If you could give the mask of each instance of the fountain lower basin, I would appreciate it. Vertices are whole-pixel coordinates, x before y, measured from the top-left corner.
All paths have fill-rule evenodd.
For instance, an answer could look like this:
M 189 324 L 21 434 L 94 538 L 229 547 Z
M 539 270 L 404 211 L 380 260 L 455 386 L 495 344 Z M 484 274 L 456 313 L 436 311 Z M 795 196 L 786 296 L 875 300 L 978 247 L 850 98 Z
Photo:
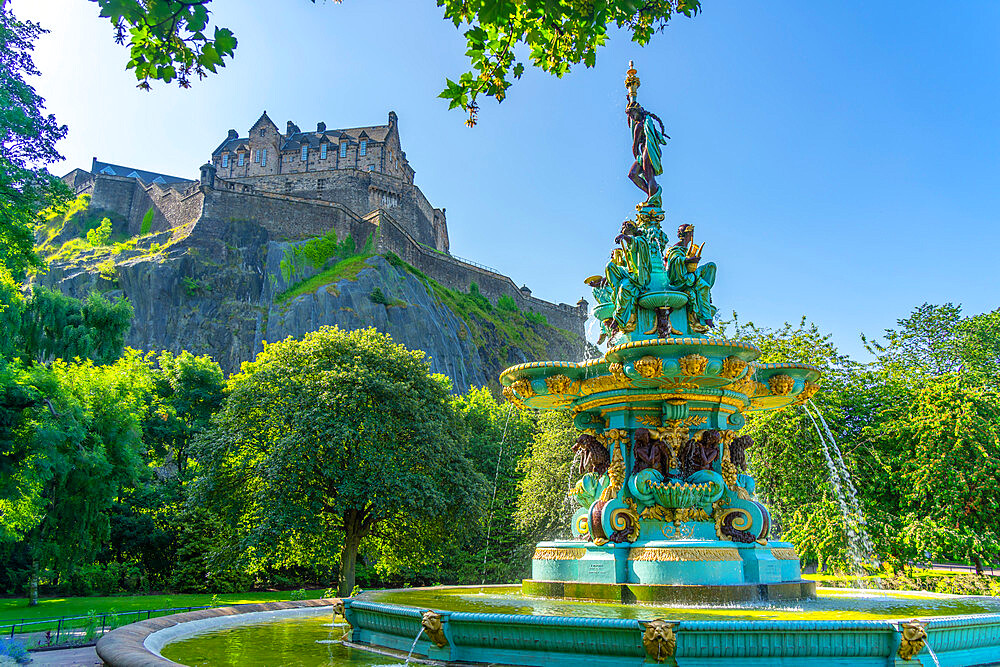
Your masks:
M 529 665 L 635 665 L 655 663 L 643 639 L 654 619 L 666 619 L 674 642 L 672 654 L 661 654 L 662 664 L 691 665 L 766 665 L 888 665 L 950 665 L 991 664 L 1000 656 L 1000 598 L 910 592 L 820 588 L 815 600 L 742 602 L 722 605 L 620 604 L 524 596 L 517 585 L 490 587 L 434 587 L 369 592 L 345 601 L 345 614 L 353 626 L 349 643 L 335 643 L 343 629 L 331 616 L 313 616 L 317 610 L 303 608 L 303 616 L 262 624 L 256 614 L 244 614 L 247 624 L 165 644 L 159 656 L 148 653 L 142 662 L 118 662 L 106 651 L 100 652 L 109 665 L 232 665 L 277 664 L 350 666 L 400 664 L 412 646 L 415 659 Z M 901 658 L 904 624 L 916 618 L 921 619 L 928 638 L 908 660 Z M 422 624 L 427 609 L 440 614 L 444 646 L 437 646 Z M 135 635 L 143 622 L 114 632 Z M 149 646 L 157 641 L 155 632 L 146 635 Z M 190 634 L 173 630 L 178 637 Z

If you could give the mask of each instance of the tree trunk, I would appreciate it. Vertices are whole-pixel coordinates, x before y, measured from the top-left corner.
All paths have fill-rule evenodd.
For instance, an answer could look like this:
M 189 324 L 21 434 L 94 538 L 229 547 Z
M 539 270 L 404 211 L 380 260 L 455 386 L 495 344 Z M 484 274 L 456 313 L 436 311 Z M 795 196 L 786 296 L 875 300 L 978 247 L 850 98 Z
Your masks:
M 978 554 L 973 554 L 972 557 L 974 563 L 976 567 L 977 574 L 981 576 L 983 573 L 984 565 L 981 556 Z
M 38 565 L 37 558 L 33 556 L 31 562 L 31 569 L 29 583 L 29 607 L 38 606 L 38 585 L 39 581 L 38 570 Z
M 361 539 L 360 531 L 354 530 L 350 525 L 345 525 L 345 536 L 341 554 L 341 566 L 338 579 L 338 594 L 341 598 L 348 597 L 352 594 L 355 586 L 355 569 L 359 544 Z

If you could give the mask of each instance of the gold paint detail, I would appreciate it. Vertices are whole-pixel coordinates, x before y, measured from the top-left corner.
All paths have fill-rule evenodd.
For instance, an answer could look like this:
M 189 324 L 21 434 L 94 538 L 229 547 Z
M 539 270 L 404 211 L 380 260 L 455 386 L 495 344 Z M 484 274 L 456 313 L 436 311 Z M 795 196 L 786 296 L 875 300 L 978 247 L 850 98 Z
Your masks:
M 771 393 L 782 396 L 787 395 L 791 392 L 794 386 L 794 379 L 788 375 L 784 374 L 778 374 L 769 378 L 768 383 Z
M 723 548 L 700 548 L 694 547 L 678 548 L 639 547 L 630 550 L 628 560 L 637 561 L 679 562 L 698 561 L 741 561 L 738 549 L 729 547 Z
M 771 551 L 773 557 L 779 560 L 799 560 L 799 556 L 794 548 L 772 548 Z
M 565 394 L 570 393 L 575 382 L 567 376 L 562 374 L 557 374 L 545 379 L 546 385 L 550 394 Z
M 510 387 L 504 387 L 503 392 L 503 396 L 511 403 L 516 407 L 522 409 L 526 408 L 524 402 L 515 394 L 514 390 Z
M 443 631 L 443 624 L 441 615 L 431 610 L 427 610 L 423 612 L 421 623 L 426 635 L 440 648 L 444 648 L 448 643 Z
M 667 658 L 675 655 L 677 642 L 675 633 L 676 623 L 670 623 L 662 619 L 645 622 L 642 640 L 644 648 L 649 658 L 658 663 L 664 662 Z
M 576 526 L 577 531 L 581 536 L 585 537 L 589 537 L 589 524 L 588 517 L 584 515 L 578 518 Z
M 581 559 L 585 554 L 585 549 L 557 548 L 544 548 L 540 547 L 535 549 L 533 556 L 533 560 L 558 560 L 556 561 Z M 586 519 L 585 516 L 580 518 Z
M 625 473 L 625 466 L 620 446 L 619 448 L 616 443 L 613 447 L 613 452 L 610 465 L 607 473 L 610 479 L 610 484 L 602 492 L 600 500 L 607 502 L 615 498 L 623 488 Z
M 654 427 L 659 427 L 662 423 L 659 415 L 649 414 L 639 414 L 636 419 L 637 423 L 646 426 Z
M 733 539 L 722 532 L 723 521 L 730 515 L 737 515 L 731 526 L 734 530 L 741 531 L 750 531 L 753 527 L 753 521 L 749 513 L 744 510 L 737 508 L 726 508 L 728 509 L 715 508 L 713 514 L 715 521 L 716 532 L 718 539 L 729 541 Z
M 609 518 L 613 530 L 618 531 L 626 530 L 631 523 L 631 529 L 626 538 L 628 542 L 633 542 L 638 539 L 640 532 L 640 526 L 639 517 L 635 511 L 631 508 L 619 508 L 612 511 Z
M 922 651 L 926 643 L 927 635 L 925 624 L 916 619 L 900 624 L 902 636 L 897 654 L 901 659 L 908 661 Z
M 708 363 L 708 359 L 702 355 L 696 354 L 689 354 L 678 359 L 682 373 L 687 376 L 699 376 L 704 375 Z
M 820 387 L 817 383 L 807 380 L 806 380 L 802 391 L 798 396 L 795 404 L 800 405 L 811 399 L 818 391 Z
M 534 391 L 529 380 L 525 378 L 522 378 L 517 380 L 510 385 L 510 388 L 523 399 L 529 398 L 535 395 Z
M 650 355 L 646 355 L 635 361 L 633 365 L 637 373 L 644 378 L 650 379 L 662 375 L 663 371 L 663 363 L 661 358 Z
M 747 366 L 747 363 L 738 357 L 734 356 L 729 356 L 723 360 L 723 366 L 719 376 L 729 379 L 733 379 L 740 375 Z
M 608 539 L 604 538 L 594 537 L 593 542 L 595 546 L 603 546 L 603 545 L 608 543 Z
M 674 419 L 664 420 L 662 428 L 656 429 L 657 438 L 670 447 L 673 461 L 678 461 L 680 448 L 687 441 L 690 427 L 702 425 L 707 423 L 707 417 L 695 416 L 689 416 L 683 419 Z

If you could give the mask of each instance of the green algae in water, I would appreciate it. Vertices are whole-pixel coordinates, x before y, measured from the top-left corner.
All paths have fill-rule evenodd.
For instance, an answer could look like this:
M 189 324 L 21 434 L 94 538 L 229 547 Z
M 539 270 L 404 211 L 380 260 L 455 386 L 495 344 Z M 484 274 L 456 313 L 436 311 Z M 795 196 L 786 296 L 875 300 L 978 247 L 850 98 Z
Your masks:
M 626 605 L 601 602 L 525 597 L 517 587 L 485 587 L 480 589 L 457 588 L 397 590 L 373 593 L 365 597 L 378 602 L 461 612 L 612 618 L 649 620 L 660 618 L 675 620 L 851 620 L 902 619 L 1000 612 L 1000 598 L 972 596 L 953 596 L 914 592 L 886 591 L 863 591 L 848 589 L 820 589 L 816 600 L 746 602 L 720 605 L 690 605 L 638 604 Z
M 164 657 L 187 666 L 215 666 L 270 667 L 279 665 L 293 667 L 345 666 L 370 667 L 402 664 L 390 657 L 349 648 L 336 641 L 349 629 L 340 623 L 331 626 L 330 614 L 305 618 L 293 618 L 226 628 L 168 644 L 161 652 Z

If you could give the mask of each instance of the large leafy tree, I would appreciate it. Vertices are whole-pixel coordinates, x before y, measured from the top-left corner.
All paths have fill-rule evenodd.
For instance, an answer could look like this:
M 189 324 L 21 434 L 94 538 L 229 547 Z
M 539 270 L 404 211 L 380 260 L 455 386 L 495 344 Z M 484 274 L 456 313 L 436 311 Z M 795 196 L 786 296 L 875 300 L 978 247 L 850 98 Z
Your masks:
M 579 478 L 579 472 L 572 467 L 573 459 L 572 445 L 578 435 L 570 415 L 563 412 L 547 411 L 537 414 L 538 431 L 529 449 L 518 463 L 518 471 L 521 477 L 518 483 L 518 496 L 514 518 L 530 543 L 540 540 L 569 535 L 571 518 L 577 507 L 566 495 Z
M 0 2 L 0 270 L 6 271 L 17 281 L 23 280 L 28 270 L 41 268 L 44 264 L 35 251 L 33 230 L 37 211 L 49 204 L 67 198 L 70 193 L 62 181 L 48 173 L 44 166 L 62 160 L 54 145 L 66 134 L 66 127 L 58 124 L 54 116 L 44 114 L 44 101 L 27 81 L 28 77 L 38 74 L 31 56 L 34 40 L 45 31 L 37 24 L 16 19 L 4 2 Z
M 298 340 L 290 339 L 269 345 L 229 381 L 229 395 L 213 427 L 198 440 L 195 453 L 204 472 L 199 489 L 200 497 L 223 512 L 240 539 L 239 545 L 252 566 L 278 553 L 315 553 L 336 544 L 340 551 L 339 591 L 346 596 L 354 589 L 356 557 L 362 540 L 385 526 L 433 519 L 450 526 L 482 505 L 485 483 L 464 454 L 466 436 L 448 398 L 450 387 L 444 376 L 431 376 L 423 352 L 407 350 L 373 329 L 347 331 L 325 327 Z
M 677 13 L 690 17 L 700 12 L 700 0 L 494 0 L 437 0 L 437 5 L 444 8 L 444 17 L 464 33 L 470 70 L 449 81 L 440 96 L 448 100 L 451 108 L 463 108 L 470 112 L 469 124 L 474 126 L 480 94 L 502 102 L 510 86 L 524 72 L 524 64 L 516 51 L 523 46 L 529 64 L 561 78 L 575 65 L 594 66 L 598 49 L 606 43 L 610 28 L 624 29 L 635 43 L 645 46 Z M 233 56 L 238 43 L 230 30 L 210 25 L 209 0 L 92 0 L 100 5 L 102 15 L 115 25 L 117 42 L 128 45 L 130 57 L 126 67 L 135 71 L 139 87 L 149 89 L 151 81 L 177 82 L 181 87 L 189 87 L 192 76 L 202 77 L 222 66 Z

